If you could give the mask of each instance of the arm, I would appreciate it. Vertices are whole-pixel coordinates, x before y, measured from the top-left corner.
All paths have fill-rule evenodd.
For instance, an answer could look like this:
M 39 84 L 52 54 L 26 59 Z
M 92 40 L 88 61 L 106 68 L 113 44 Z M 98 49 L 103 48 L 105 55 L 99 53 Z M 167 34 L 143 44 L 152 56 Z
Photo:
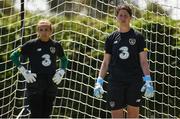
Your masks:
M 53 78 L 54 83 L 56 83 L 58 85 L 61 81 L 65 73 L 66 67 L 67 69 L 68 61 L 68 60 L 66 56 L 65 55 L 59 59 L 61 60 L 60 65 L 61 68 L 57 70 Z
M 144 93 L 145 97 L 146 97 L 150 98 L 154 96 L 154 90 L 151 82 L 151 78 L 149 69 L 149 65 L 147 59 L 147 51 L 142 51 L 144 52 L 140 52 L 140 63 L 142 70 L 144 74 L 143 81 L 144 79 L 145 83 L 143 87 L 141 88 L 141 92 L 144 92 L 145 90 L 145 95 Z
M 103 84 L 104 80 L 103 80 L 107 72 L 111 58 L 112 50 L 112 46 L 113 40 L 112 36 L 114 35 L 109 35 L 111 36 L 108 36 L 106 40 L 104 50 L 105 48 L 105 52 L 102 64 L 101 65 L 101 66 L 98 77 L 96 80 L 95 86 L 94 89 L 94 96 L 98 98 L 102 98 L 103 96 L 104 91 L 103 88 Z
M 104 56 L 103 62 L 102 62 L 98 78 L 97 78 L 94 89 L 94 96 L 96 96 L 98 98 L 102 98 L 102 96 L 104 92 L 103 88 L 103 84 L 104 80 L 103 79 L 105 76 L 107 72 L 110 60 L 111 60 L 111 55 L 107 53 L 105 53 Z
M 68 60 L 66 56 L 65 55 L 63 47 L 62 48 L 61 43 L 57 42 L 56 43 L 57 54 L 58 58 L 60 58 L 61 61 L 59 62 L 60 64 L 59 63 L 60 68 L 65 70 L 66 69 L 68 64 Z
M 59 59 L 61 60 L 60 65 L 62 69 L 66 69 L 68 65 L 68 60 L 66 56 L 65 55 Z
M 140 59 L 140 63 L 142 70 L 145 76 L 146 75 L 150 75 L 149 66 L 147 59 L 147 53 L 148 52 L 144 51 L 139 53 Z
M 99 74 L 99 77 L 104 78 L 107 72 L 110 60 L 111 60 L 111 55 L 106 53 L 105 52 L 104 57 L 103 62 L 102 62 Z
M 12 53 L 11 52 L 10 58 L 12 61 L 16 66 L 17 67 L 21 67 L 22 66 L 20 60 L 20 56 L 23 55 L 29 57 L 30 52 L 31 52 L 32 47 L 33 49 L 32 42 L 33 41 L 29 41 L 24 44 L 22 46 Z
M 36 81 L 35 77 L 36 79 L 36 74 L 32 73 L 31 72 L 31 71 L 26 70 L 21 64 L 19 58 L 21 54 L 21 50 L 19 47 L 19 49 L 13 52 L 10 56 L 10 58 L 14 64 L 15 64 L 19 71 L 21 72 L 25 79 L 27 83 L 32 83 Z
M 20 61 L 19 60 L 20 54 L 21 56 L 21 52 L 20 48 L 17 50 L 12 53 L 11 52 L 10 58 L 12 61 L 16 66 L 16 67 L 20 67 L 21 65 Z

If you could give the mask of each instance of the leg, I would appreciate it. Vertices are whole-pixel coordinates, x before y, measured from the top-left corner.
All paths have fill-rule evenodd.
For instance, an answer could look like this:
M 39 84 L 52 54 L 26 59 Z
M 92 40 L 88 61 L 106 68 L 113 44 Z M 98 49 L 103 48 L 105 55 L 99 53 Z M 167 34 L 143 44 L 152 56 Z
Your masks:
M 30 117 L 33 118 L 41 118 L 42 116 L 43 102 L 42 103 L 43 99 L 43 84 L 41 82 L 39 75 L 37 75 L 37 79 L 36 82 L 32 83 L 27 83 L 27 96 L 30 112 L 31 110 L 31 114 Z
M 29 100 L 28 104 L 29 102 L 29 108 L 30 106 L 31 113 L 30 117 L 33 118 L 41 118 L 42 114 L 42 96 L 37 94 L 38 95 L 35 94 L 33 95 L 31 95 L 27 98 L 30 98 L 27 100 Z
M 132 106 L 128 105 L 127 108 L 127 118 L 139 118 L 139 107 Z
M 127 118 L 139 118 L 139 108 L 141 104 L 142 95 L 140 89 L 141 91 L 141 86 L 142 88 L 143 84 L 142 80 L 136 80 L 138 81 L 131 82 L 131 83 L 128 88 L 127 92 L 127 96 L 126 98 L 128 106 L 127 107 Z
M 53 101 L 54 103 L 55 96 L 45 96 L 44 98 L 43 111 L 43 117 L 41 118 L 49 118 L 51 114 L 53 106 Z
M 124 114 L 123 109 L 119 109 L 117 110 L 112 110 L 111 113 L 112 118 L 124 118 Z
M 43 116 L 45 118 L 50 118 L 51 112 L 52 114 L 53 105 L 55 98 L 57 94 L 57 87 L 52 80 L 52 76 L 49 76 L 47 80 L 47 87 L 44 98 Z

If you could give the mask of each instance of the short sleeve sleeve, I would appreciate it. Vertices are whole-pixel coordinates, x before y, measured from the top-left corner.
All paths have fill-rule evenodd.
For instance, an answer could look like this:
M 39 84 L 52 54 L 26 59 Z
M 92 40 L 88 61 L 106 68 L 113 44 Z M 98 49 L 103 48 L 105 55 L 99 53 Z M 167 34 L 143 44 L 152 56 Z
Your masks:
M 104 46 L 105 53 L 112 54 L 112 37 L 110 36 L 108 36 L 105 43 L 105 48 Z
M 148 51 L 148 49 L 146 47 L 145 38 L 142 36 L 144 35 L 138 34 L 138 53 L 142 52 L 143 51 Z
M 21 54 L 25 56 L 30 56 L 30 53 L 32 52 L 30 52 L 32 48 L 32 43 L 31 42 L 28 42 L 24 43 L 20 49 Z
M 57 42 L 56 44 L 57 48 L 57 56 L 61 58 L 62 57 L 64 56 L 64 51 L 61 45 L 62 44 Z

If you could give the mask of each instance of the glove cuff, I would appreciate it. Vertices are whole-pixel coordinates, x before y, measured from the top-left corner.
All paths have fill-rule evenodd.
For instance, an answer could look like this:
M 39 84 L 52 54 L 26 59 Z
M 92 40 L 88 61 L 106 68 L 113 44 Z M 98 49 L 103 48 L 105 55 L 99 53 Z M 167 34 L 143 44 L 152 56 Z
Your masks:
M 145 75 L 143 78 L 144 81 L 151 81 L 151 76 L 149 75 Z
M 25 73 L 26 69 L 22 66 L 20 66 L 16 68 L 18 68 L 18 69 L 21 73 Z
M 59 70 L 63 70 L 66 71 L 66 68 L 59 68 Z
M 55 71 L 58 72 L 60 71 L 61 73 L 62 71 L 65 72 L 65 69 L 61 68 L 60 68 Z
M 103 78 L 99 76 L 96 81 L 96 83 L 100 83 L 98 84 L 103 85 L 104 80 L 103 79 Z

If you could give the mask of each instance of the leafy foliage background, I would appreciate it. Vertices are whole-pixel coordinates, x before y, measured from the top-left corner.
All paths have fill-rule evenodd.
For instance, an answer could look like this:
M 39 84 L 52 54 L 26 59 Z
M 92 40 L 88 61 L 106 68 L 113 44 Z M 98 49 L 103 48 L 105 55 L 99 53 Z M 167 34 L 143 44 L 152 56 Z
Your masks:
M 87 10 L 96 12 L 97 17 L 91 12 L 86 16 L 80 15 L 78 9 L 74 9 L 75 12 L 66 12 L 62 15 L 53 15 L 47 16 L 41 15 L 27 11 L 25 13 L 25 33 L 23 39 L 20 35 L 21 31 L 20 21 L 19 12 L 13 9 L 14 15 L 9 18 L 10 11 L 7 10 L 0 14 L 0 41 L 1 45 L 0 50 L 0 72 L 0 89 L 8 89 L 4 91 L 0 91 L 0 105 L 9 104 L 9 105 L 0 108 L 0 112 L 4 113 L 8 112 L 9 106 L 16 111 L 10 111 L 3 117 L 9 117 L 12 113 L 17 114 L 21 111 L 13 106 L 21 107 L 26 103 L 19 98 L 23 98 L 24 94 L 24 90 L 15 92 L 15 89 L 24 89 L 24 84 L 21 82 L 17 82 L 17 79 L 23 80 L 22 76 L 16 75 L 18 70 L 13 70 L 14 66 L 9 58 L 10 54 L 25 42 L 36 37 L 36 24 L 40 19 L 45 18 L 49 19 L 54 25 L 54 33 L 52 37 L 53 38 L 60 41 L 69 59 L 69 64 L 66 76 L 67 79 L 71 78 L 72 82 L 69 81 L 61 83 L 60 87 L 64 86 L 64 87 L 72 90 L 59 90 L 58 96 L 65 97 L 57 100 L 55 105 L 63 105 L 80 111 L 80 112 L 72 112 L 67 109 L 61 109 L 55 108 L 53 112 L 53 116 L 60 112 L 63 116 L 66 111 L 66 116 L 74 115 L 71 117 L 88 118 L 89 116 L 81 112 L 94 115 L 98 117 L 110 117 L 110 114 L 103 113 L 103 110 L 98 110 L 89 106 L 93 103 L 98 106 L 100 102 L 92 98 L 94 82 L 101 64 L 103 57 L 104 43 L 108 34 L 117 29 L 117 24 L 115 18 L 106 14 L 103 14 L 93 9 L 97 7 L 100 11 L 101 4 L 91 3 L 80 1 L 84 4 L 91 5 L 93 6 Z M 156 4 L 150 2 L 147 8 L 150 11 L 141 11 L 132 5 L 135 17 L 132 22 L 132 27 L 143 33 L 147 42 L 147 46 L 150 51 L 149 54 L 150 67 L 153 79 L 158 81 L 154 84 L 157 91 L 154 101 L 143 100 L 143 105 L 144 105 L 148 105 L 151 110 L 148 110 L 142 105 L 141 115 L 146 115 L 149 117 L 153 114 L 156 118 L 160 117 L 168 118 L 169 115 L 164 114 L 169 112 L 175 116 L 180 117 L 180 111 L 178 107 L 180 107 L 180 88 L 173 88 L 170 86 L 175 86 L 180 87 L 180 71 L 179 69 L 180 65 L 179 61 L 180 55 L 179 47 L 180 43 L 179 30 L 177 26 L 180 26 L 180 21 L 171 19 L 166 11 Z M 114 14 L 114 8 L 105 6 L 102 11 L 106 13 Z M 67 2 L 67 11 L 70 10 L 73 5 L 77 6 L 72 8 L 83 7 L 76 4 L 71 4 Z M 73 98 L 82 102 L 88 105 L 82 105 L 81 103 L 73 102 L 68 98 Z M 57 7 L 51 11 L 62 12 L 62 7 Z M 102 106 L 104 109 L 108 109 L 106 103 L 102 102 Z M 51 7 L 58 4 L 53 0 Z M 77 92 L 82 92 L 88 95 L 81 95 Z M 7 8 L 12 3 L 7 2 Z M 82 82 L 77 85 L 74 81 Z M 157 11 L 162 11 L 158 15 Z M 15 95 L 18 98 L 14 100 Z M 157 7 L 149 7 L 152 5 Z M 83 72 L 81 74 L 76 72 Z M 106 94 L 104 98 L 106 101 Z M 69 101 L 68 105 L 65 104 Z M 158 8 L 156 9 L 150 9 L 152 8 Z M 85 84 L 91 85 L 89 86 L 83 84 Z M 162 112 L 161 114 L 156 112 Z

